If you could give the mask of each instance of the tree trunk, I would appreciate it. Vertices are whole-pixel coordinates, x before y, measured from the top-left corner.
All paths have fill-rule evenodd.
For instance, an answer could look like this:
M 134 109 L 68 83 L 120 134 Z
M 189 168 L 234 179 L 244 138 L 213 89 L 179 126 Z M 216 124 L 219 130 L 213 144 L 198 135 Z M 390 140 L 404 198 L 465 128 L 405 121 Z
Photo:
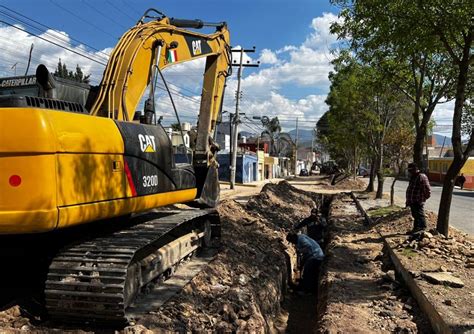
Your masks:
M 426 127 L 422 126 L 420 126 L 416 135 L 414 146 L 413 155 L 413 160 L 420 170 L 424 169 L 423 168 L 423 154 L 424 144 L 426 133 Z
M 395 184 L 400 174 L 399 172 L 394 178 L 391 185 L 390 198 L 390 206 L 394 206 L 394 198 L 395 188 Z
M 375 159 L 372 159 L 371 164 L 369 176 L 369 182 L 367 187 L 365 191 L 368 192 L 372 192 L 374 191 L 374 187 L 375 169 Z
M 452 163 L 447 172 L 443 183 L 443 187 L 440 202 L 438 213 L 437 226 L 437 231 L 443 235 L 448 236 L 449 230 L 449 223 L 450 207 L 451 205 L 455 179 L 463 165 L 465 161 L 456 158 L 455 156 Z
M 383 161 L 383 143 L 380 139 L 379 149 L 379 153 L 380 152 L 377 158 L 377 168 L 376 166 L 378 185 L 377 183 L 377 188 L 376 199 L 382 199 L 383 195 L 384 178 Z
M 472 134 L 464 153 L 462 149 L 461 132 L 462 111 L 465 100 L 465 93 L 468 77 L 470 59 L 469 52 L 471 43 L 464 48 L 463 59 L 459 64 L 459 71 L 457 80 L 453 120 L 452 141 L 454 156 L 453 161 L 448 170 L 445 177 L 438 214 L 437 226 L 437 230 L 446 236 L 448 236 L 449 230 L 449 216 L 455 179 L 463 166 L 467 160 L 469 156 L 472 144 Z

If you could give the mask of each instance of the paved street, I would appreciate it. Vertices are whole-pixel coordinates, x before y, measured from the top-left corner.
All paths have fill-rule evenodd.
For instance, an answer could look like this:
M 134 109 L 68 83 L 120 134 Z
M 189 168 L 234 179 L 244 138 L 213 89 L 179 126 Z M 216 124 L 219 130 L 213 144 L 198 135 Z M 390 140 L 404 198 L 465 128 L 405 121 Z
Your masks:
M 455 188 L 452 201 L 450 216 L 450 225 L 470 234 L 474 236 L 474 191 L 459 190 L 459 188 Z M 442 189 L 442 186 L 432 185 L 432 195 L 426 204 L 426 209 L 438 213 Z M 395 185 L 395 195 L 397 204 L 404 205 L 405 192 L 409 182 L 398 180 Z M 393 178 L 386 178 L 384 186 L 384 191 L 389 192 Z

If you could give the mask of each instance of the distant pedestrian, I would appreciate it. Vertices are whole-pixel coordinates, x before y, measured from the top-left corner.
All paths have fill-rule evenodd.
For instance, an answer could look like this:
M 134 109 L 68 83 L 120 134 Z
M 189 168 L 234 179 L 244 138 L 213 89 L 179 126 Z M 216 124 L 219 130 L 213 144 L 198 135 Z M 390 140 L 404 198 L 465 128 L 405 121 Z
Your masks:
M 461 174 L 457 179 L 457 181 L 460 186 L 461 190 L 463 189 L 464 184 L 466 180 L 466 179 L 463 173 L 461 173 Z
M 310 215 L 302 220 L 293 227 L 295 231 L 296 230 L 302 229 L 306 226 L 306 234 L 311 238 L 318 242 L 321 245 L 324 241 L 325 233 L 327 224 L 325 218 L 321 216 L 318 208 L 312 208 Z
M 287 236 L 287 241 L 295 245 L 300 266 L 303 268 L 302 273 L 302 279 L 298 287 L 305 292 L 317 292 L 317 282 L 320 267 L 324 258 L 324 254 L 320 246 L 316 241 L 304 234 L 297 234 L 291 231 Z
M 424 210 L 424 205 L 426 201 L 431 195 L 431 190 L 428 178 L 424 173 L 421 173 L 419 169 L 415 163 L 410 163 L 408 166 L 408 171 L 411 177 L 409 183 L 406 193 L 406 205 L 411 208 L 411 213 L 414 219 L 414 225 L 413 230 L 409 233 L 414 233 L 422 231 L 426 229 L 426 220 Z

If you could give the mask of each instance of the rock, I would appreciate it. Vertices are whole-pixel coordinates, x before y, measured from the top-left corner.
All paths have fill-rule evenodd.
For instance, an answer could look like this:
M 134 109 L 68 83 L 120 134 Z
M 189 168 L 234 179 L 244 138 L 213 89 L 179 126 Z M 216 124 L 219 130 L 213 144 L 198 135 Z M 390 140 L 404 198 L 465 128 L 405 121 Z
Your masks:
M 240 274 L 238 280 L 240 285 L 244 286 L 247 285 L 248 281 L 248 277 L 244 274 Z
M 448 272 L 447 268 L 444 266 L 440 266 L 440 268 L 438 268 L 438 272 Z
M 223 285 L 219 283 L 217 283 L 211 286 L 211 291 L 214 293 L 222 293 L 228 290 L 230 288 L 227 286 Z
M 134 325 L 126 327 L 125 327 L 123 331 L 124 334 L 153 334 L 153 331 L 150 330 L 145 327 L 146 326 L 140 325 Z
M 452 301 L 453 300 L 447 299 L 443 301 L 444 304 L 450 306 L 451 306 L 453 305 Z
M 422 238 L 426 238 L 430 239 L 433 238 L 433 234 L 429 233 L 431 232 L 424 231 L 422 234 Z
M 412 306 L 408 304 L 404 304 L 403 307 L 404 310 L 410 311 L 414 308 Z
M 429 282 L 435 284 L 446 284 L 446 285 L 458 288 L 463 288 L 464 284 L 460 279 L 451 275 L 447 273 L 441 272 L 435 272 L 431 273 L 423 273 L 421 274 L 423 278 L 424 278 Z
M 474 268 L 474 263 L 469 263 L 466 265 L 466 269 L 467 268 L 469 269 Z
M 388 270 L 385 274 L 385 276 L 388 280 L 392 282 L 396 282 L 396 280 L 395 271 L 393 270 Z
M 21 316 L 21 310 L 19 306 L 17 305 L 16 305 L 5 311 L 6 314 L 10 315 L 15 318 Z

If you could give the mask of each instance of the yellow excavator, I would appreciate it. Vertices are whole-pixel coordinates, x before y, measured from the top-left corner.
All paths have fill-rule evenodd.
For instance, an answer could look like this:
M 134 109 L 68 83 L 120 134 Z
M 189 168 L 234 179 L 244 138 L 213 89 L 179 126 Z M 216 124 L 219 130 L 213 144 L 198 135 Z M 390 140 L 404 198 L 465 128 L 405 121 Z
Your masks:
M 230 75 L 231 55 L 227 24 L 169 18 L 155 9 L 148 9 L 138 23 L 123 35 L 111 54 L 98 90 L 89 93 L 87 105 L 56 98 L 54 80 L 44 65 L 37 66 L 36 78 L 39 89 L 38 96 L 0 95 L 0 233 L 3 239 L 20 235 L 40 235 L 45 239 L 66 230 L 67 240 L 52 257 L 45 286 L 45 302 L 50 315 L 61 320 L 114 321 L 126 318 L 127 309 L 144 286 L 166 272 L 199 247 L 208 244 L 212 228 L 216 223 L 215 205 L 220 197 L 215 150 L 212 138 L 222 106 L 226 78 Z M 162 77 L 163 68 L 202 57 L 206 58 L 196 140 L 189 163 L 176 163 L 171 142 L 163 127 L 155 121 L 155 82 Z M 150 212 L 150 210 L 177 203 L 187 203 L 199 209 Z M 216 32 L 205 35 L 194 30 L 207 26 L 216 27 Z M 145 97 L 144 112 L 140 117 L 134 117 L 143 97 Z

